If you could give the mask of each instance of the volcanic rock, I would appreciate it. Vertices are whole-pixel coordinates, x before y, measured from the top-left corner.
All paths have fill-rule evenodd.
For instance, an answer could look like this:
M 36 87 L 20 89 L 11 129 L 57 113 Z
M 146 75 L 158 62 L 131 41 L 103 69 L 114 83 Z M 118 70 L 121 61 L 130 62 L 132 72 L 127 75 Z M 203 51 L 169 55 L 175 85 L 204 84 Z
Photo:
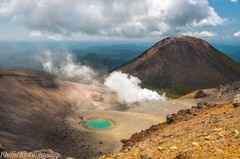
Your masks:
M 235 107 L 239 107 L 240 105 L 240 94 L 239 94 L 235 96 L 233 100 L 233 106 Z
M 157 86 L 160 88 L 169 87 L 173 89 L 181 87 L 185 88 L 189 90 L 195 90 L 199 89 L 206 88 L 216 87 L 223 84 L 229 83 L 240 80 L 240 64 L 237 62 L 231 59 L 216 49 L 205 41 L 194 37 L 186 36 L 176 36 L 164 39 L 157 43 L 152 47 L 139 56 L 122 66 L 117 69 L 119 71 L 130 74 L 137 77 L 145 83 Z

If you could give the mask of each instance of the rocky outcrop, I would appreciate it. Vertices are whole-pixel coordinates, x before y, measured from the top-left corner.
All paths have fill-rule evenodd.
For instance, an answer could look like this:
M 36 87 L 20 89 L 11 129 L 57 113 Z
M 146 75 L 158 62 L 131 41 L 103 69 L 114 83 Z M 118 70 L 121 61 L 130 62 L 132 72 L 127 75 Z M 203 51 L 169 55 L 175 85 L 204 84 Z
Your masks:
M 183 99 L 197 99 L 202 98 L 219 99 L 227 99 L 231 100 L 233 99 L 235 95 L 240 94 L 240 81 L 236 81 L 238 82 L 228 83 L 230 84 L 220 85 L 220 86 L 216 88 L 206 89 L 198 90 L 188 94 L 180 98 Z
M 235 96 L 233 100 L 233 105 L 235 108 L 240 106 L 240 94 L 239 94 Z
M 4 152 L 4 148 L 2 144 L 0 142 L 0 158 L 3 158 L 3 156 L 1 156 L 2 152 Z

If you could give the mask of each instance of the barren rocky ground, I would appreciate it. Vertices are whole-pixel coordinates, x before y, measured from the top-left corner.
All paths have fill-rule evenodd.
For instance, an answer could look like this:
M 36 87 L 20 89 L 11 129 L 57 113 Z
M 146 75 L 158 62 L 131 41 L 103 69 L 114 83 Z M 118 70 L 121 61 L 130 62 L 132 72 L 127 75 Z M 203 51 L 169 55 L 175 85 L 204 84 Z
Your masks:
M 125 143 L 122 150 L 119 153 L 102 157 L 102 159 L 110 159 L 114 158 L 127 159 L 139 158 L 157 159 L 161 158 L 168 159 L 197 159 L 201 158 L 203 159 L 210 158 L 215 159 L 219 158 L 234 159 L 240 158 L 240 107 L 232 104 L 232 103 L 216 105 L 209 105 L 206 103 L 202 103 L 197 106 L 190 109 L 180 111 L 176 114 L 167 117 L 167 121 L 161 124 L 156 125 L 140 133 L 133 135 L 129 140 L 123 141 Z
M 147 102 L 137 103 L 129 106 L 117 105 L 115 95 L 110 93 L 99 87 L 93 86 L 88 86 L 49 78 L 30 75 L 8 71 L 1 71 L 0 76 L 1 87 L 0 92 L 0 106 L 1 110 L 0 115 L 1 119 L 0 124 L 0 151 L 3 153 L 12 153 L 16 155 L 23 155 L 22 159 L 42 158 L 42 156 L 28 157 L 32 154 L 46 155 L 45 158 L 66 158 L 69 156 L 79 159 L 84 158 L 88 159 L 93 158 L 121 158 L 125 159 L 146 158 L 164 158 L 168 159 L 199 158 L 240 158 L 240 133 L 240 120 L 239 95 L 233 100 L 233 96 L 240 93 L 239 82 L 231 85 L 225 85 L 215 89 L 201 90 L 200 95 L 204 94 L 204 97 L 195 97 L 200 94 L 198 90 L 186 96 L 182 99 L 173 100 L 169 100 L 165 102 Z M 115 121 L 118 125 L 114 128 L 106 131 L 94 131 L 86 130 L 81 123 L 82 118 L 90 118 L 93 117 L 106 117 Z
M 0 142 L 4 148 L 4 152 L 23 151 L 31 152 L 35 150 L 50 149 L 59 153 L 63 157 L 69 156 L 77 158 L 95 158 L 102 155 L 119 151 L 122 147 L 121 140 L 125 138 L 129 138 L 134 133 L 138 132 L 158 123 L 164 121 L 164 117 L 151 115 L 138 112 L 130 112 L 120 111 L 122 106 L 116 103 L 115 95 L 97 86 L 91 86 L 49 78 L 9 71 L 0 71 L 0 119 Z M 82 118 L 86 119 L 95 117 L 108 118 L 114 120 L 117 124 L 116 128 L 110 130 L 97 132 L 86 130 L 83 125 Z
M 177 91 L 177 87 L 181 87 L 191 91 L 199 89 L 203 89 L 208 88 L 217 87 L 222 84 L 226 84 L 240 80 L 240 64 L 237 62 L 231 59 L 222 53 L 205 41 L 194 37 L 186 36 L 172 36 L 174 37 L 169 37 L 160 41 L 140 55 L 117 69 L 121 71 L 137 77 L 144 82 L 151 88 L 152 87 L 156 89 L 166 89 L 169 87 L 173 90 L 174 87 Z

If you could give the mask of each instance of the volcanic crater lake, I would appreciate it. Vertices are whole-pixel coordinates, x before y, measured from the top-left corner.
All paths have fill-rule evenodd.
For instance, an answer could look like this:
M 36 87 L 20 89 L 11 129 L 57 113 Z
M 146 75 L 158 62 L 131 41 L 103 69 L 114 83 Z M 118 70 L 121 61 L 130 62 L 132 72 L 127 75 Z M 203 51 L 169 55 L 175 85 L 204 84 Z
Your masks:
M 104 130 L 112 128 L 114 125 L 115 124 L 111 121 L 106 119 L 91 119 L 86 122 L 86 126 L 90 129 L 99 130 Z

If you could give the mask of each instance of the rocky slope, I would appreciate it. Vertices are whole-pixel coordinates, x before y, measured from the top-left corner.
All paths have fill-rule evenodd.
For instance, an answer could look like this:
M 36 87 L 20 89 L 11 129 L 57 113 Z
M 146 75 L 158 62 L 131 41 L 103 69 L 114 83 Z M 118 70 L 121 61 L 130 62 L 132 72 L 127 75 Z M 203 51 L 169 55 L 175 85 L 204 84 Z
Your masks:
M 68 82 L 50 78 L 32 75 L 9 71 L 0 71 L 0 135 L 0 142 L 5 148 L 6 152 L 17 151 L 30 151 L 50 148 L 64 156 L 70 156 L 87 158 L 98 155 L 98 149 L 91 147 L 91 141 L 97 142 L 96 135 L 76 128 L 80 126 L 78 123 L 82 120 L 80 117 L 84 114 L 79 110 L 93 110 L 98 108 L 100 104 L 111 103 L 111 95 L 107 94 L 101 87 L 83 85 L 71 82 Z M 75 122 L 76 124 L 72 125 L 67 121 L 71 116 L 71 122 Z
M 39 76 L 39 74 L 33 75 L 11 71 L 0 70 L 0 129 L 0 152 L 4 149 L 3 154 L 28 156 L 32 154 L 47 155 L 51 157 L 56 152 L 60 154 L 60 158 L 64 158 L 67 156 L 75 157 L 77 159 L 85 159 L 96 158 L 103 154 L 107 154 L 119 151 L 122 146 L 121 139 L 130 138 L 133 133 L 139 132 L 165 120 L 163 117 L 142 113 L 144 112 L 126 112 L 127 107 L 119 104 L 116 99 L 116 94 L 109 92 L 106 88 L 101 86 L 87 85 L 80 84 L 47 77 Z M 93 118 L 104 118 L 114 121 L 114 128 L 103 131 L 88 130 L 83 122 Z M 31 159 L 34 157 L 22 157 L 22 159 Z
M 122 159 L 140 159 L 144 158 L 155 159 L 161 158 L 168 159 L 184 159 L 215 158 L 228 158 L 235 159 L 240 158 L 240 122 L 239 124 L 240 116 L 240 111 L 239 94 L 234 104 L 230 104 L 210 105 L 206 103 L 200 103 L 196 106 L 192 107 L 192 109 L 182 110 L 175 114 L 168 116 L 166 122 L 153 126 L 146 130 L 133 135 L 129 140 L 123 140 L 124 145 L 122 151 L 116 154 L 104 156 L 100 159 L 111 159 L 115 158 Z
M 144 82 L 151 87 L 164 88 L 169 88 L 173 91 L 180 87 L 189 90 L 193 90 L 205 88 L 209 88 L 216 87 L 220 85 L 240 80 L 240 64 L 234 61 L 213 47 L 207 42 L 197 38 L 186 36 L 178 36 L 174 37 L 171 37 L 164 39 L 157 43 L 152 47 L 136 58 L 132 60 L 126 64 L 117 69 L 118 70 L 138 77 Z
M 213 99 L 217 100 L 220 99 L 220 101 L 227 101 L 225 100 L 231 101 L 236 94 L 240 94 L 240 81 L 239 81 L 228 84 L 222 85 L 216 88 L 204 89 L 195 91 L 186 95 L 180 98 L 183 99 L 195 99 L 204 98 L 205 100 L 208 99 Z
M 164 121 L 161 117 L 142 113 L 138 111 L 129 112 L 107 111 L 105 105 L 111 105 L 115 100 L 115 96 L 107 92 L 102 88 L 94 86 L 90 86 L 44 77 L 9 71 L 0 71 L 0 119 L 0 152 L 18 155 L 29 155 L 33 154 L 46 155 L 51 156 L 48 158 L 64 158 L 68 156 L 79 158 L 95 158 L 104 154 L 114 153 L 121 146 L 120 139 L 124 144 L 120 153 L 101 157 L 104 158 L 183 158 L 203 158 L 207 156 L 214 158 L 237 158 L 239 153 L 239 135 L 240 127 L 239 122 L 240 108 L 240 94 L 233 100 L 233 94 L 240 93 L 239 81 L 229 85 L 224 85 L 219 88 L 212 89 L 212 94 L 200 100 L 210 99 L 214 101 L 215 94 L 222 94 L 216 97 L 222 101 L 227 102 L 231 100 L 234 103 L 222 104 L 215 104 L 202 102 L 190 109 L 182 110 L 177 113 L 167 116 L 166 120 L 163 124 L 154 125 Z M 82 118 L 89 118 L 90 117 L 107 117 L 116 121 L 117 127 L 111 130 L 98 132 L 86 130 L 81 124 Z M 124 140 L 130 137 L 134 132 L 135 134 L 128 140 Z M 31 157 L 21 157 L 25 159 L 31 159 Z M 172 103 L 178 103 L 174 99 Z M 160 106 L 155 109 L 163 109 Z M 152 104 L 150 101 L 146 106 Z M 188 94 L 188 99 L 192 96 Z

